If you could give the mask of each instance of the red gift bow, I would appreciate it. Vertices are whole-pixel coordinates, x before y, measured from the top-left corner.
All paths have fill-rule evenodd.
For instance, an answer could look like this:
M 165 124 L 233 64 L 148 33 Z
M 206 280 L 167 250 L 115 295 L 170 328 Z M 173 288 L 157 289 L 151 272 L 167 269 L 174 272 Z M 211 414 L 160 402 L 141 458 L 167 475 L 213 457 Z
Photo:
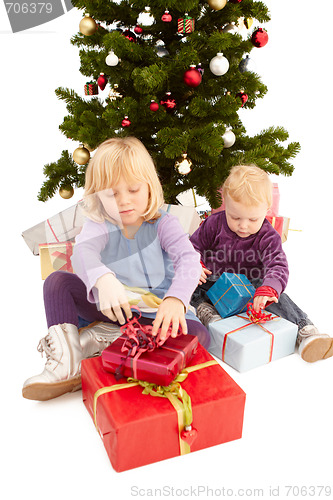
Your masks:
M 61 252 L 57 251 L 51 253 L 53 254 L 50 254 L 56 258 L 59 258 L 65 262 L 63 266 L 58 269 L 58 270 L 62 270 L 71 272 L 72 268 L 71 257 L 73 253 L 73 246 L 71 242 L 65 242 L 66 248 L 66 253 Z
M 263 323 L 270 321 L 275 318 L 272 314 L 265 313 L 261 310 L 257 313 L 253 308 L 253 303 L 249 303 L 247 306 L 247 318 L 239 315 L 236 316 L 251 322 L 242 326 L 225 334 L 223 343 L 222 352 L 222 360 L 225 361 L 225 351 L 227 338 L 230 334 L 241 330 L 251 325 L 252 324 L 256 324 L 260 327 L 267 333 L 270 335 L 271 339 L 270 346 L 269 361 L 270 363 L 272 359 L 274 340 L 274 334 L 265 328 L 262 324 Z
M 132 309 L 136 309 L 139 313 L 139 318 L 134 317 L 130 320 L 128 320 L 126 324 L 120 327 L 122 334 L 127 336 L 121 348 L 121 352 L 123 352 L 127 355 L 122 359 L 122 363 L 115 369 L 115 378 L 118 380 L 123 377 L 123 370 L 125 362 L 128 357 L 132 358 L 132 363 L 134 378 L 137 378 L 136 368 L 137 366 L 137 361 L 143 352 L 150 352 L 161 346 L 166 341 L 160 339 L 159 336 L 161 329 L 158 330 L 158 334 L 155 336 L 152 335 L 152 325 L 143 325 L 138 321 L 141 317 L 141 312 L 138 307 L 133 306 Z M 172 332 L 171 324 L 167 331 L 166 339 L 170 336 Z M 182 330 L 180 326 L 176 335 L 182 334 Z

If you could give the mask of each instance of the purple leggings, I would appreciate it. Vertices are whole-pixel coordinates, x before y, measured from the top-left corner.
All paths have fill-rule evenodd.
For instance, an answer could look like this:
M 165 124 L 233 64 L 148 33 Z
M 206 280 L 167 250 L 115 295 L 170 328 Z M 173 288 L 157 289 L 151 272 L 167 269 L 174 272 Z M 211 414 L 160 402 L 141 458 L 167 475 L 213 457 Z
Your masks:
M 63 271 L 56 271 L 48 276 L 44 283 L 44 304 L 48 328 L 53 325 L 57 324 L 68 323 L 78 326 L 79 318 L 80 317 L 89 322 L 100 321 L 112 323 L 110 319 L 97 309 L 96 305 L 87 301 L 87 290 L 85 285 L 77 275 Z M 207 349 L 210 339 L 208 331 L 199 321 L 186 319 L 189 333 L 197 336 L 200 343 Z M 146 318 L 141 318 L 143 324 L 150 324 L 153 320 Z

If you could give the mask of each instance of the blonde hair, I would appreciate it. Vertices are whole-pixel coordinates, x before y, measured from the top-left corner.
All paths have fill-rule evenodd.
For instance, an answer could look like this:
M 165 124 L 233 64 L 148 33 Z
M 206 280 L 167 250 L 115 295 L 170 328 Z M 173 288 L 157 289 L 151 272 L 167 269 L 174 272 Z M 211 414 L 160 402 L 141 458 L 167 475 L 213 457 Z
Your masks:
M 84 194 L 85 208 L 86 215 L 95 221 L 102 222 L 106 219 L 114 223 L 116 222 L 106 213 L 97 193 L 103 190 L 111 188 L 119 182 L 121 176 L 128 182 L 136 181 L 148 183 L 148 203 L 146 211 L 142 215 L 145 220 L 155 220 L 160 217 L 158 210 L 164 203 L 162 187 L 157 174 L 153 160 L 149 153 L 141 141 L 133 137 L 126 137 L 124 138 L 112 138 L 105 141 L 100 145 L 88 165 L 85 176 L 85 190 Z
M 239 202 L 247 206 L 256 205 L 263 203 L 267 203 L 267 207 L 270 208 L 272 204 L 272 184 L 267 173 L 260 168 L 254 165 L 240 165 L 232 167 L 228 177 L 222 187 L 222 195 L 224 200 L 227 195 L 236 202 Z

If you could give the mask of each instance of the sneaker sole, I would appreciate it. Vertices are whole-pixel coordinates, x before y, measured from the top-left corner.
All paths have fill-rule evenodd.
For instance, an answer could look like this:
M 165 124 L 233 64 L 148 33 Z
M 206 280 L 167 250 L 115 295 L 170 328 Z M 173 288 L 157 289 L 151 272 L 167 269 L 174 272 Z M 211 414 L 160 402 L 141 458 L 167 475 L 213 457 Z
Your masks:
M 27 399 L 40 401 L 44 401 L 52 399 L 60 396 L 69 392 L 74 392 L 81 389 L 81 375 L 77 376 L 77 377 L 55 383 L 37 383 L 27 386 L 22 389 L 22 396 Z
M 302 359 L 309 363 L 313 362 L 333 356 L 333 339 L 329 337 L 327 338 L 321 338 L 315 339 L 305 346 L 301 354 Z

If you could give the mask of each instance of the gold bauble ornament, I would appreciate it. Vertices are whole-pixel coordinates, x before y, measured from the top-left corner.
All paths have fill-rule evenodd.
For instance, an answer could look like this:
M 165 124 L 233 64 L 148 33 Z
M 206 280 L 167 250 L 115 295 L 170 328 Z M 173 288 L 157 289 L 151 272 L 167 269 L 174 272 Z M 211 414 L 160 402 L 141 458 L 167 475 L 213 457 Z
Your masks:
M 87 148 L 86 148 L 82 145 L 80 145 L 80 147 L 76 149 L 73 153 L 73 159 L 76 163 L 80 165 L 84 165 L 88 162 L 90 158 L 90 154 Z
M 79 31 L 84 35 L 89 36 L 95 33 L 98 27 L 95 21 L 91 18 L 89 14 L 85 14 L 85 16 L 80 22 L 79 27 Z
M 214 10 L 219 10 L 223 9 L 226 5 L 227 4 L 227 0 L 207 0 L 210 7 Z
M 61 187 L 59 190 L 59 192 L 60 196 L 64 199 L 69 199 L 73 196 L 74 192 L 74 191 L 73 187 Z
M 191 171 L 192 161 L 188 158 L 186 153 L 185 153 L 183 154 L 182 155 L 182 159 L 178 161 L 176 161 L 175 166 L 179 173 L 183 175 L 186 175 Z

